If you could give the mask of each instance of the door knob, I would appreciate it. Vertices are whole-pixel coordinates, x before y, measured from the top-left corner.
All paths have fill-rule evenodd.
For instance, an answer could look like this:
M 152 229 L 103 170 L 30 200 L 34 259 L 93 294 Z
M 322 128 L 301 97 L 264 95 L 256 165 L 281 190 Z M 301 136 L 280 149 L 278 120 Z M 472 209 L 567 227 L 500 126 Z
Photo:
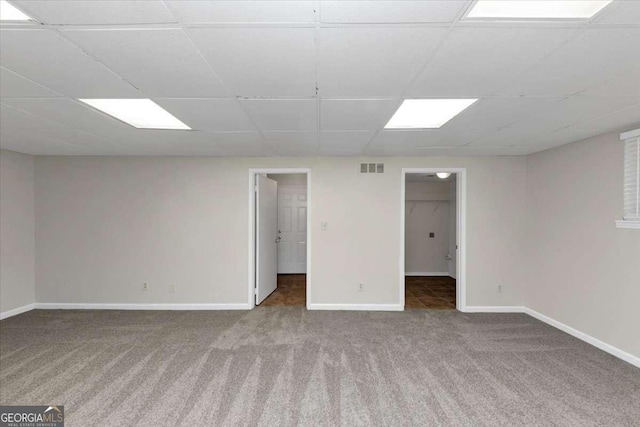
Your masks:
M 279 243 L 281 241 L 281 237 L 279 236 L 278 236 L 275 241 L 277 243 Z

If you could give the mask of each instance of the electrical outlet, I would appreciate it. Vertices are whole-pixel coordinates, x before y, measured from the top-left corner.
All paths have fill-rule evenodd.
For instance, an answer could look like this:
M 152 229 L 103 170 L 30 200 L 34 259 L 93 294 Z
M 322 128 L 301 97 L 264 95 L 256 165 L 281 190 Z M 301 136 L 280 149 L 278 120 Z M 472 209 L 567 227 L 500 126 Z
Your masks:
M 503 287 L 502 285 L 498 285 L 497 287 L 497 291 L 498 293 L 502 293 L 503 291 Z
M 176 292 L 176 288 L 174 284 L 170 284 L 169 287 L 169 293 L 174 293 Z
M 363 283 L 359 283 L 358 286 L 358 290 L 359 292 L 363 292 L 365 289 L 364 290 L 364 285 Z
M 143 292 L 144 291 L 148 291 L 149 290 L 149 286 L 148 283 L 144 283 L 142 287 Z

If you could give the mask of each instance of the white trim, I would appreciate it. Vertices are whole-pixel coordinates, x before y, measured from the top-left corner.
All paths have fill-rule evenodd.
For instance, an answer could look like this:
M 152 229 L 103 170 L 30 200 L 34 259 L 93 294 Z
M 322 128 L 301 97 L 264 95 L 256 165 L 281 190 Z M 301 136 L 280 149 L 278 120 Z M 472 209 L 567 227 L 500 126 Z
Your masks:
M 450 277 L 450 276 L 449 272 L 405 272 L 405 276 L 425 276 L 444 277 Z
M 617 220 L 615 221 L 616 225 L 616 228 L 623 229 L 640 229 L 640 221 L 630 220 Z
M 622 141 L 633 138 L 640 137 L 640 128 L 638 129 L 636 129 L 626 132 L 620 134 L 620 140 Z
M 524 312 L 529 315 L 583 341 L 633 365 L 640 368 L 640 358 L 602 341 L 587 334 L 549 317 L 529 308 L 525 307 Z
M 307 174 L 307 253 L 306 276 L 306 293 L 307 309 L 311 306 L 310 297 L 312 264 L 311 259 L 312 249 L 312 236 L 311 219 L 312 205 L 311 168 L 249 168 L 249 206 L 248 225 L 249 253 L 248 262 L 249 266 L 248 271 L 248 304 L 249 308 L 255 308 L 255 220 L 255 174 Z
M 195 304 L 185 303 L 187 304 L 143 303 L 138 303 L 134 304 L 126 303 L 35 303 L 35 309 L 54 309 L 73 310 L 77 309 L 96 310 L 247 310 L 251 308 L 247 303 L 231 303 Z
M 466 218 L 467 168 L 456 168 L 444 167 L 442 168 L 402 168 L 401 176 L 400 219 L 400 246 L 399 269 L 399 303 L 403 308 L 405 304 L 405 181 L 407 173 L 425 173 L 448 172 L 455 173 L 457 181 L 456 190 L 457 205 L 456 234 L 458 248 L 457 252 L 456 273 L 456 308 L 460 311 L 466 311 Z
M 323 310 L 346 311 L 404 311 L 404 305 L 394 304 L 308 304 L 307 307 L 308 310 Z
M 5 311 L 0 313 L 0 320 L 1 320 L 21 314 L 32 310 L 35 308 L 35 304 L 31 303 L 33 304 L 28 304 L 17 308 Z
M 465 310 L 460 310 L 468 313 L 525 313 L 526 308 L 522 306 L 466 306 Z

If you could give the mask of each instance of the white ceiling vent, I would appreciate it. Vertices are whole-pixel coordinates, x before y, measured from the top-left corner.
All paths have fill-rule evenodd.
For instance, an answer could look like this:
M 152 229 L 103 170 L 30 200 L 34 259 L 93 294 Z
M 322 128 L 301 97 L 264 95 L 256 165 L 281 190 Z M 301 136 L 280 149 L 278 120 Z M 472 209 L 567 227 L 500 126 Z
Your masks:
M 361 163 L 360 166 L 360 173 L 366 173 L 370 174 L 377 173 L 384 173 L 384 164 L 382 163 Z

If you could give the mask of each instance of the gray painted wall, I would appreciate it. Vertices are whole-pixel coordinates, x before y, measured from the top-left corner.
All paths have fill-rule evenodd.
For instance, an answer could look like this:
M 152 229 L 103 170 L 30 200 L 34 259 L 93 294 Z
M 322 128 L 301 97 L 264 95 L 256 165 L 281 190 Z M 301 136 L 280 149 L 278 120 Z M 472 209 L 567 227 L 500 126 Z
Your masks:
M 0 150 L 0 312 L 5 312 L 35 303 L 34 259 L 35 255 L 34 230 L 34 162 L 32 156 L 17 153 L 5 150 Z
M 611 133 L 528 156 L 527 224 L 528 232 L 528 270 L 525 304 L 530 308 L 632 354 L 640 357 L 640 310 L 638 306 L 640 299 L 640 230 L 616 228 L 614 221 L 622 218 L 623 196 L 623 144 L 619 139 L 619 133 Z

